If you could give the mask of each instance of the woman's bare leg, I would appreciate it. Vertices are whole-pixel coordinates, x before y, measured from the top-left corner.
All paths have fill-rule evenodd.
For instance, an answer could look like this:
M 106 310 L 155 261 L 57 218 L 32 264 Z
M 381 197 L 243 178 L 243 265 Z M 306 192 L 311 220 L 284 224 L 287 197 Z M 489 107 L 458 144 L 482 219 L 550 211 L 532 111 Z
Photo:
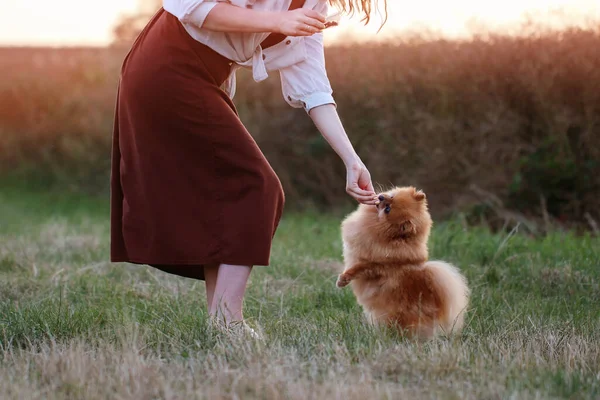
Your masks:
M 204 273 L 206 288 L 206 292 L 208 308 L 209 312 L 211 311 L 214 292 L 217 280 L 219 265 L 217 264 L 209 264 L 204 266 Z
M 243 321 L 242 306 L 247 284 L 252 268 L 251 266 L 245 266 L 222 264 L 218 268 L 218 273 L 209 312 L 211 315 L 228 324 L 234 321 Z

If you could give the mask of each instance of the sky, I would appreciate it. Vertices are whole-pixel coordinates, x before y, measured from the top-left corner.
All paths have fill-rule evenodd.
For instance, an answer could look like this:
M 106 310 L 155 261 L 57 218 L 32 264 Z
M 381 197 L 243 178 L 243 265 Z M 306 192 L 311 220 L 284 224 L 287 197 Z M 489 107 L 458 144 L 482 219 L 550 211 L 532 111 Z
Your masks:
M 342 18 L 341 25 L 326 32 L 326 41 L 334 41 L 343 38 L 365 39 L 382 38 L 403 31 L 425 28 L 449 37 L 468 36 L 472 26 L 476 25 L 497 30 L 504 29 L 521 20 L 528 12 L 537 21 L 549 24 L 580 24 L 594 20 L 600 26 L 600 0 L 507 0 L 497 1 L 475 0 L 389 0 L 389 20 L 377 35 L 378 20 L 364 28 L 357 19 Z M 111 29 L 121 15 L 133 13 L 137 10 L 140 0 L 56 0 L 52 1 L 36 0 L 2 0 L 2 10 L 0 14 L 0 45 L 93 45 L 100 46 L 108 44 L 111 39 Z

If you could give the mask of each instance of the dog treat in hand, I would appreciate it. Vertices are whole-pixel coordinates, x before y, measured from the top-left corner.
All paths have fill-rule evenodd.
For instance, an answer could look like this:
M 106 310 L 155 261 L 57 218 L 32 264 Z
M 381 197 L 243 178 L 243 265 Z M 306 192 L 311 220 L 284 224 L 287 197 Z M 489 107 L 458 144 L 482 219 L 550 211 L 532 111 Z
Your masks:
M 325 24 L 325 29 L 332 27 L 338 26 L 342 15 L 340 11 L 327 17 L 324 26 Z

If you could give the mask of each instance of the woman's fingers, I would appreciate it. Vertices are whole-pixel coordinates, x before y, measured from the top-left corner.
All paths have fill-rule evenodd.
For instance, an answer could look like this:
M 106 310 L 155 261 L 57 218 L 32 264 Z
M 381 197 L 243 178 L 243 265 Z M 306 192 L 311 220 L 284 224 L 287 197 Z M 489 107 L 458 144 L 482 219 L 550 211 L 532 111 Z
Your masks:
M 311 9 L 301 9 L 304 13 L 304 15 L 312 19 L 319 21 L 323 26 L 326 21 L 326 17 L 323 15 Z
M 361 188 L 355 185 L 351 186 L 346 190 L 361 196 L 369 196 L 373 197 L 375 195 L 374 192 L 372 192 L 368 190 L 361 189 Z
M 301 22 L 302 23 L 298 23 L 298 25 L 296 29 L 297 31 L 297 36 L 310 36 L 320 31 L 316 28 L 305 23 Z
M 358 186 L 374 194 L 374 190 L 370 174 L 365 168 L 361 173 L 358 179 Z
M 300 9 L 300 16 L 299 20 L 301 24 L 300 30 L 312 33 L 315 33 L 324 29 L 325 29 L 325 17 L 319 13 L 313 10 L 307 9 Z
M 287 29 L 283 28 L 283 33 L 289 36 L 309 36 L 319 32 L 325 29 L 325 16 L 313 10 L 302 8 L 285 13 L 287 21 L 284 22 L 284 26 L 287 25 L 287 27 L 292 28 L 292 32 L 287 33 Z
M 364 196 L 353 193 L 349 194 L 357 201 L 360 203 L 367 205 L 375 205 L 376 203 L 376 199 L 371 196 Z
M 325 24 L 319 20 L 319 19 L 307 16 L 304 16 L 301 20 L 306 26 L 316 30 L 321 30 L 325 29 Z
M 371 176 L 369 172 L 366 168 L 363 168 L 358 178 L 357 186 L 362 189 L 363 189 L 369 192 L 373 195 L 375 195 L 375 193 L 372 182 Z
M 300 36 L 308 36 L 312 35 L 317 32 L 317 29 L 308 25 L 306 23 L 300 22 L 297 29 Z
M 347 187 L 346 189 L 347 193 L 361 203 L 369 205 L 375 205 L 377 200 L 377 196 L 374 190 L 370 174 L 368 170 L 363 166 L 351 168 L 348 170 L 347 183 Z
M 352 186 L 347 188 L 347 193 L 361 203 L 370 205 L 374 205 L 376 201 L 376 197 L 375 193 L 370 191 L 361 189 L 356 186 Z
M 323 28 L 318 27 L 322 25 L 320 22 L 313 22 L 317 20 L 312 20 L 308 19 L 306 20 L 302 20 L 305 22 L 300 22 L 298 27 L 299 33 L 311 35 L 320 32 Z

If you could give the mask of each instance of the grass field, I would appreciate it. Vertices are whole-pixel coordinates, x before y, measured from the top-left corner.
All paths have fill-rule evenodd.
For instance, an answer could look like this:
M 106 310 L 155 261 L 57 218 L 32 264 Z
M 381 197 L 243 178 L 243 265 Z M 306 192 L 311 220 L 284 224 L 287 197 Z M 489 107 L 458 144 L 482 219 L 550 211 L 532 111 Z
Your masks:
M 432 256 L 456 263 L 468 277 L 474 295 L 466 329 L 460 337 L 421 345 L 366 327 L 350 290 L 336 289 L 334 280 L 341 266 L 340 215 L 286 214 L 276 238 L 271 268 L 257 267 L 252 276 L 245 311 L 250 323 L 263 329 L 266 342 L 242 341 L 212 334 L 206 327 L 204 285 L 143 267 L 108 263 L 108 201 L 26 189 L 17 185 L 0 186 L 0 399 L 190 399 L 194 398 L 271 399 L 356 399 L 379 398 L 510 399 L 600 398 L 600 238 L 576 237 L 560 232 L 535 241 L 517 232 L 511 235 L 495 235 L 454 222 L 438 223 L 432 233 Z

